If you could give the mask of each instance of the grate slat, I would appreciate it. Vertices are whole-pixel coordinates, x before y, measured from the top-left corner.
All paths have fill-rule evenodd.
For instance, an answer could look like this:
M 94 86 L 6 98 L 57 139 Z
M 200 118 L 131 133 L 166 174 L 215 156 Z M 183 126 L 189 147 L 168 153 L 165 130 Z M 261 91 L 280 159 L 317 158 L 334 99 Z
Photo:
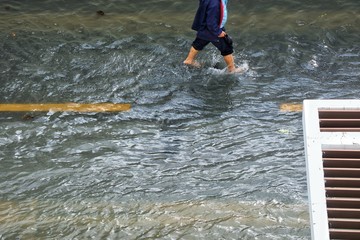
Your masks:
M 324 178 L 325 182 L 325 187 L 347 187 L 360 188 L 360 178 L 353 178 L 335 177 L 326 177 Z
M 358 228 L 360 224 L 360 219 L 352 219 L 334 218 L 330 218 L 328 219 L 329 223 L 329 227 L 335 229 L 358 229 Z
M 321 129 L 322 128 L 360 128 L 360 119 L 319 119 Z
M 328 214 L 328 218 L 353 218 L 360 219 L 360 209 L 352 208 L 328 208 L 327 210 Z
M 330 234 L 330 238 L 333 239 L 340 239 L 355 240 L 359 240 L 360 238 L 360 230 L 356 229 L 334 229 L 330 228 L 329 230 Z
M 319 119 L 360 119 L 360 110 L 358 109 L 319 109 L 318 111 L 319 115 Z
M 327 187 L 325 188 L 326 192 L 326 196 L 329 197 L 351 197 L 360 198 L 360 188 L 353 188 L 335 187 Z
M 329 158 L 333 158 L 342 159 L 344 158 L 356 160 L 356 159 L 360 159 L 360 148 L 358 149 L 324 149 L 323 152 L 323 159 Z
M 360 209 L 360 198 L 342 197 L 327 197 L 326 200 L 328 209 L 329 208 L 355 208 Z M 359 226 L 360 228 L 360 225 Z
M 329 167 L 338 168 L 360 168 L 360 158 L 323 158 L 323 167 L 325 168 Z
M 356 178 L 360 176 L 360 168 L 330 168 L 324 167 L 324 176 L 327 177 L 337 177 L 352 178 Z

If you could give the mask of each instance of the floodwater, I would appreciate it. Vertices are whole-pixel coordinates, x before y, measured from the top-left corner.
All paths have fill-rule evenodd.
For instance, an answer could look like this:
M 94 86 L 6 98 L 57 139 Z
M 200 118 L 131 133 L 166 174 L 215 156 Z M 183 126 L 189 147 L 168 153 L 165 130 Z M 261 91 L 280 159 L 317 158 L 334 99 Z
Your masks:
M 356 0 L 288 0 L 274 1 L 230 0 L 227 29 L 235 43 L 236 64 L 248 67 L 248 71 L 240 75 L 225 74 L 223 60 L 211 44 L 198 56 L 203 65 L 202 69 L 190 69 L 181 65 L 194 38 L 194 33 L 190 28 L 198 0 L 121 0 L 115 1 L 11 0 L 0 2 L 0 103 L 61 103 L 65 102 L 94 103 L 132 103 L 131 111 L 112 113 L 41 112 L 17 113 L 0 113 L 0 239 L 310 239 L 310 234 L 301 113 L 279 111 L 281 103 L 300 103 L 305 99 L 359 98 L 360 67 L 360 2 Z M 97 15 L 99 9 L 106 14 Z

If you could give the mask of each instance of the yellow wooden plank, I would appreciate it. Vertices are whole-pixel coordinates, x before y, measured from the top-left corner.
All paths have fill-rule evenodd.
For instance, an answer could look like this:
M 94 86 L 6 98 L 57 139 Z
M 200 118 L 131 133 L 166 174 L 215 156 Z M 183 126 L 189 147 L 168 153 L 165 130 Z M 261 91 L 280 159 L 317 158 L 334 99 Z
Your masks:
M 26 104 L 0 104 L 0 112 L 36 112 L 34 111 L 46 112 L 50 111 L 57 112 L 69 111 L 70 112 L 112 112 L 127 111 L 131 109 L 131 104 L 115 103 L 73 103 L 46 103 L 34 104 L 30 103 Z
M 302 104 L 292 103 L 284 103 L 280 105 L 280 111 L 285 112 L 302 112 L 303 107 Z

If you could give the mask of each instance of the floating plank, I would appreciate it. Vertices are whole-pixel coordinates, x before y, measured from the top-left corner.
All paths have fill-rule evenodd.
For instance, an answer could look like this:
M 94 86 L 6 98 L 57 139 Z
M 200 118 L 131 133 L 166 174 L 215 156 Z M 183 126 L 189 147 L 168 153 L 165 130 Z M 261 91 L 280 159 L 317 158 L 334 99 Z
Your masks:
M 284 103 L 280 105 L 280 111 L 285 112 L 302 112 L 303 106 L 302 104 L 292 103 Z
M 57 112 L 67 112 L 65 111 L 74 112 L 112 112 L 127 111 L 131 109 L 131 104 L 115 103 L 85 103 L 87 104 L 81 103 L 48 103 L 34 104 L 28 103 L 30 104 L 0 104 L 0 112 L 50 112 L 48 111 Z

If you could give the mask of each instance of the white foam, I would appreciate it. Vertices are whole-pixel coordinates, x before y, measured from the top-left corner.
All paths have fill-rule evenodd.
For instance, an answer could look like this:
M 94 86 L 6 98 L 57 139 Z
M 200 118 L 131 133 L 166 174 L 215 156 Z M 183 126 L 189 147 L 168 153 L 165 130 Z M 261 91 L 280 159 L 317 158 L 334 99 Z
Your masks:
M 212 74 L 230 74 L 227 72 L 227 68 L 220 69 L 212 67 L 210 67 L 209 69 L 208 67 L 208 72 Z M 241 69 L 241 71 L 239 72 L 234 74 L 244 74 L 248 72 L 250 68 L 248 63 L 247 61 L 243 63 L 240 65 L 236 67 Z

